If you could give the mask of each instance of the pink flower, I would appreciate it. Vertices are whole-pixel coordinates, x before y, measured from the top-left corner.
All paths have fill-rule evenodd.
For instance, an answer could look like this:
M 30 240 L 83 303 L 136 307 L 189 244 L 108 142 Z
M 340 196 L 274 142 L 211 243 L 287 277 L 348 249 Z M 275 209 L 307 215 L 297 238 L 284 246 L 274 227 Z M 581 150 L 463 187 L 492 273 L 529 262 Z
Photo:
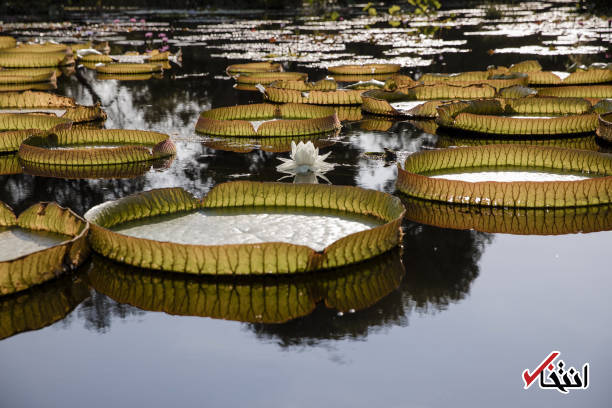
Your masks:
M 169 46 L 167 45 L 163 46 L 161 49 L 160 47 L 160 52 L 164 52 L 169 50 Z
M 134 18 L 130 18 L 130 20 L 128 21 L 133 22 L 131 23 L 138 21 Z
M 140 23 L 144 24 L 145 23 L 145 19 L 141 19 L 140 22 Z
M 159 38 L 163 38 L 167 36 L 166 35 L 165 33 L 159 33 L 158 36 Z
M 151 38 L 153 37 L 153 33 L 151 32 L 147 32 L 146 34 L 145 32 L 145 37 L 147 38 Z
M 113 22 L 115 24 L 117 24 L 121 21 L 119 19 L 115 19 Z

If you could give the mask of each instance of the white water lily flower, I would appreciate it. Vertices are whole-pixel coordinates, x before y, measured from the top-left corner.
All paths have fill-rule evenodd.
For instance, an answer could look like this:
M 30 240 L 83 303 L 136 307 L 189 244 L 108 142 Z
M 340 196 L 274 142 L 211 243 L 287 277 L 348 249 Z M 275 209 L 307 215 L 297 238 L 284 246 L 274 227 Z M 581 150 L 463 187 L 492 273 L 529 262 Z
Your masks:
M 325 162 L 325 159 L 332 153 L 330 152 L 323 155 L 319 155 L 319 149 L 315 147 L 313 143 L 309 141 L 306 143 L 300 142 L 297 144 L 292 140 L 291 145 L 292 150 L 289 159 L 285 158 L 279 158 L 283 163 L 277 166 L 277 171 L 296 176 L 303 176 L 311 174 L 313 175 L 316 183 L 316 177 L 320 177 L 329 182 L 322 174 L 333 169 L 335 164 Z M 301 180 L 312 180 L 312 177 L 295 177 Z

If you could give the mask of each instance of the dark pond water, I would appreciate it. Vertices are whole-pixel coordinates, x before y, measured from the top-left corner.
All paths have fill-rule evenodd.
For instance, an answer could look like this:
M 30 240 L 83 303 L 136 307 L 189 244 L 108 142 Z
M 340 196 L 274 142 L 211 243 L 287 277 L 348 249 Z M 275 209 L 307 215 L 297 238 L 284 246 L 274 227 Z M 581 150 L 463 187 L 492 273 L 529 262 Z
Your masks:
M 465 209 L 441 210 L 437 206 L 407 201 L 410 216 L 404 223 L 403 248 L 359 266 L 297 279 L 238 281 L 188 278 L 128 268 L 95 256 L 77 273 L 15 296 L 0 299 L 0 407 L 182 407 L 211 406 L 298 407 L 329 406 L 353 407 L 610 406 L 609 368 L 612 364 L 612 317 L 611 230 L 612 209 L 606 207 L 584 212 L 469 212 Z M 545 69 L 562 71 L 571 63 L 609 60 L 610 32 L 607 21 L 571 14 L 573 3 L 527 3 L 504 11 L 502 20 L 483 20 L 484 8 L 440 12 L 436 23 L 415 19 L 410 29 L 390 26 L 383 18 L 349 17 L 339 21 L 237 12 L 110 15 L 99 18 L 75 16 L 76 23 L 62 26 L 6 24 L 4 28 L 23 39 L 37 36 L 66 41 L 85 32 L 110 41 L 113 53 L 143 48 L 144 32 L 167 33 L 173 50 L 182 46 L 183 64 L 165 72 L 163 78 L 144 81 L 97 80 L 92 71 L 60 78 L 57 91 L 87 105 L 99 97 L 108 115 L 106 127 L 149 129 L 169 133 L 178 147 L 178 156 L 168 169 L 150 169 L 138 177 L 118 179 L 61 179 L 18 174 L 0 176 L 0 198 L 19 212 L 37 201 L 55 201 L 81 214 L 96 204 L 151 188 L 181 186 L 200 197 L 218 183 L 233 180 L 278 181 L 278 157 L 289 157 L 264 146 L 236 146 L 236 141 L 208 140 L 193 132 L 199 112 L 214 107 L 261 101 L 260 94 L 235 90 L 223 73 L 226 65 L 273 54 L 290 70 L 306 71 L 313 80 L 325 77 L 325 66 L 337 63 L 384 59 L 403 64 L 403 73 L 473 71 L 537 57 Z M 375 130 L 368 118 L 344 123 L 339 136 L 316 141 L 336 167 L 326 175 L 333 184 L 355 185 L 394 193 L 396 165 L 366 158 L 362 153 L 390 148 L 403 154 L 457 143 L 452 135 L 434 135 L 429 124 L 406 121 L 384 124 L 385 131 Z M 565 394 L 535 387 L 523 391 L 522 371 L 534 369 L 553 350 L 560 350 L 566 363 L 577 367 L 590 362 L 590 388 Z M 600 150 L 592 135 L 572 142 Z M 147 23 L 127 23 L 130 16 L 146 19 Z M 441 23 L 453 13 L 453 22 Z M 460 223 L 471 216 L 478 221 Z

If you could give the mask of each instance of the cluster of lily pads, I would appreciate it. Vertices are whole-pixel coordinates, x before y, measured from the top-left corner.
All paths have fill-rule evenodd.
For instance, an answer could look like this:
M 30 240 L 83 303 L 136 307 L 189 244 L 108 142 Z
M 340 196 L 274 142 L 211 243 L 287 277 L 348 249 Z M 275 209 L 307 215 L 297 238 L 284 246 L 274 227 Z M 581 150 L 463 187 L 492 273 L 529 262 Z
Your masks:
M 431 133 L 447 134 L 499 145 L 420 152 L 408 158 L 403 168 L 399 168 L 397 187 L 400 192 L 423 199 L 480 206 L 537 208 L 542 207 L 571 207 L 608 204 L 612 201 L 610 156 L 594 152 L 584 152 L 557 147 L 529 146 L 531 140 L 579 139 L 596 131 L 602 144 L 612 141 L 611 115 L 612 107 L 612 65 L 598 63 L 588 66 L 573 66 L 566 72 L 544 71 L 538 61 L 531 60 L 504 67 L 490 66 L 486 70 L 449 74 L 426 74 L 416 79 L 399 73 L 401 66 L 393 64 L 346 65 L 330 67 L 328 76 L 316 82 L 308 82 L 304 73 L 283 71 L 279 63 L 260 63 L 233 65 L 227 68 L 227 73 L 236 79 L 236 89 L 260 91 L 268 102 L 290 105 L 294 111 L 300 106 L 334 107 L 339 120 L 356 120 L 341 115 L 346 106 L 359 106 L 361 114 L 404 119 L 434 119 Z M 275 105 L 248 105 L 207 111 L 202 114 L 196 130 L 210 135 L 241 136 L 295 136 L 313 134 L 312 127 L 301 123 L 290 128 L 283 120 L 274 125 L 275 132 L 262 131 L 246 122 L 281 116 L 270 114 Z M 448 173 L 474 173 L 479 169 L 488 174 L 504 168 L 513 172 L 538 169 L 544 172 L 577 172 L 568 179 L 560 175 L 553 180 L 506 180 L 502 183 L 491 180 L 466 180 L 444 175 Z M 373 129 L 386 130 L 384 121 L 369 118 L 361 124 Z M 227 114 L 229 108 L 242 114 Z M 203 126 L 214 118 L 214 126 Z
M 75 63 L 95 69 L 99 75 L 111 75 L 115 79 L 121 78 L 140 79 L 143 74 L 160 71 L 163 67 L 156 62 L 167 63 L 170 53 L 151 52 L 146 55 L 133 55 L 111 56 L 108 43 L 61 44 L 52 42 L 40 43 L 18 43 L 13 37 L 3 36 L 0 40 L 0 119 L 0 173 L 7 174 L 26 172 L 40 176 L 74 178 L 101 177 L 110 178 L 134 176 L 148 171 L 152 165 L 161 166 L 175 154 L 175 147 L 167 135 L 144 131 L 101 128 L 107 116 L 98 102 L 92 106 L 77 105 L 74 99 L 45 91 L 55 88 L 57 76 L 74 72 Z
M 262 92 L 264 103 L 213 108 L 202 113 L 194 127 L 197 132 L 214 138 L 274 140 L 276 151 L 292 150 L 292 158 L 279 166 L 281 172 L 298 175 L 313 174 L 297 183 L 233 182 L 216 185 L 205 197 L 197 198 L 181 188 L 163 188 L 139 193 L 93 207 L 82 217 L 52 203 L 38 203 L 17 216 L 5 205 L 0 206 L 0 233 L 19 242 L 19 233 L 37 234 L 41 246 L 0 260 L 0 296 L 17 292 L 50 279 L 81 264 L 91 248 L 105 258 L 134 267 L 199 275 L 257 275 L 298 274 L 342 267 L 383 255 L 399 245 L 405 203 L 416 220 L 429 217 L 428 208 L 435 208 L 442 222 L 452 211 L 441 210 L 442 205 L 490 207 L 494 217 L 498 208 L 558 208 L 573 209 L 612 205 L 612 157 L 598 152 L 528 144 L 530 138 L 576 137 L 596 132 L 603 141 L 612 141 L 612 67 L 598 64 L 564 73 L 543 71 L 538 61 L 527 61 L 508 67 L 490 67 L 485 70 L 455 74 L 426 74 L 417 79 L 400 74 L 400 64 L 341 65 L 329 68 L 328 76 L 312 83 L 304 72 L 284 72 L 282 65 L 268 61 L 227 66 L 227 74 L 235 78 L 237 90 Z M 108 44 L 18 44 L 9 37 L 0 37 L 0 86 L 6 85 L 0 99 L 0 151 L 13 154 L 15 162 L 0 167 L 54 177 L 119 177 L 148 170 L 153 163 L 173 158 L 177 150 L 168 135 L 150 131 L 86 128 L 82 124 L 102 124 L 107 117 L 100 105 L 79 106 L 72 99 L 41 91 L 48 88 L 10 86 L 26 84 L 53 84 L 61 67 L 78 63 L 95 70 L 101 79 L 148 78 L 164 69 L 164 62 L 173 57 L 168 51 L 110 56 Z M 361 120 L 370 115 L 361 125 L 384 130 L 386 118 L 434 119 L 433 131 L 498 141 L 520 138 L 528 143 L 498 143 L 424 151 L 410 155 L 398 170 L 397 187 L 403 198 L 357 187 L 316 184 L 316 178 L 332 168 L 310 141 L 337 135 L 343 121 Z M 560 177 L 544 181 L 486 181 L 487 174 L 533 169 Z M 129 281 L 129 266 L 107 282 L 93 274 L 112 295 L 123 301 L 126 297 L 125 285 L 143 284 Z M 308 222 L 303 241 L 286 236 L 287 215 L 293 223 Z M 279 317 L 235 316 L 252 321 L 284 321 L 304 313 L 282 311 Z M 233 232 L 209 240 L 198 231 L 226 231 L 231 223 Z M 185 288 L 203 293 L 220 287 L 195 284 Z M 516 228 L 529 231 L 539 226 L 528 223 Z M 144 308 L 159 309 L 140 298 Z M 572 179 L 565 179 L 555 173 L 571 173 Z M 190 313 L 186 310 L 169 307 L 170 312 Z M 482 179 L 461 179 L 467 173 Z

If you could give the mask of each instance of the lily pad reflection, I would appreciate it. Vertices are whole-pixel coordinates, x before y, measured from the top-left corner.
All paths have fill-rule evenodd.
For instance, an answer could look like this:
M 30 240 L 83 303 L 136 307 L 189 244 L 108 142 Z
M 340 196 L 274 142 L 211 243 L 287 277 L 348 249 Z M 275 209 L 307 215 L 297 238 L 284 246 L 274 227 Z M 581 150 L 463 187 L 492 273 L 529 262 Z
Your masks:
M 388 253 L 357 265 L 337 269 L 323 273 L 296 277 L 245 279 L 230 279 L 187 277 L 183 275 L 165 274 L 115 263 L 99 256 L 94 256 L 88 274 L 92 286 L 98 291 L 121 303 L 127 303 L 145 310 L 160 311 L 171 314 L 207 317 L 256 323 L 282 323 L 310 314 L 320 302 L 328 308 L 344 312 L 353 312 L 367 308 L 375 304 L 398 287 L 404 275 L 404 269 L 399 256 L 399 249 Z

